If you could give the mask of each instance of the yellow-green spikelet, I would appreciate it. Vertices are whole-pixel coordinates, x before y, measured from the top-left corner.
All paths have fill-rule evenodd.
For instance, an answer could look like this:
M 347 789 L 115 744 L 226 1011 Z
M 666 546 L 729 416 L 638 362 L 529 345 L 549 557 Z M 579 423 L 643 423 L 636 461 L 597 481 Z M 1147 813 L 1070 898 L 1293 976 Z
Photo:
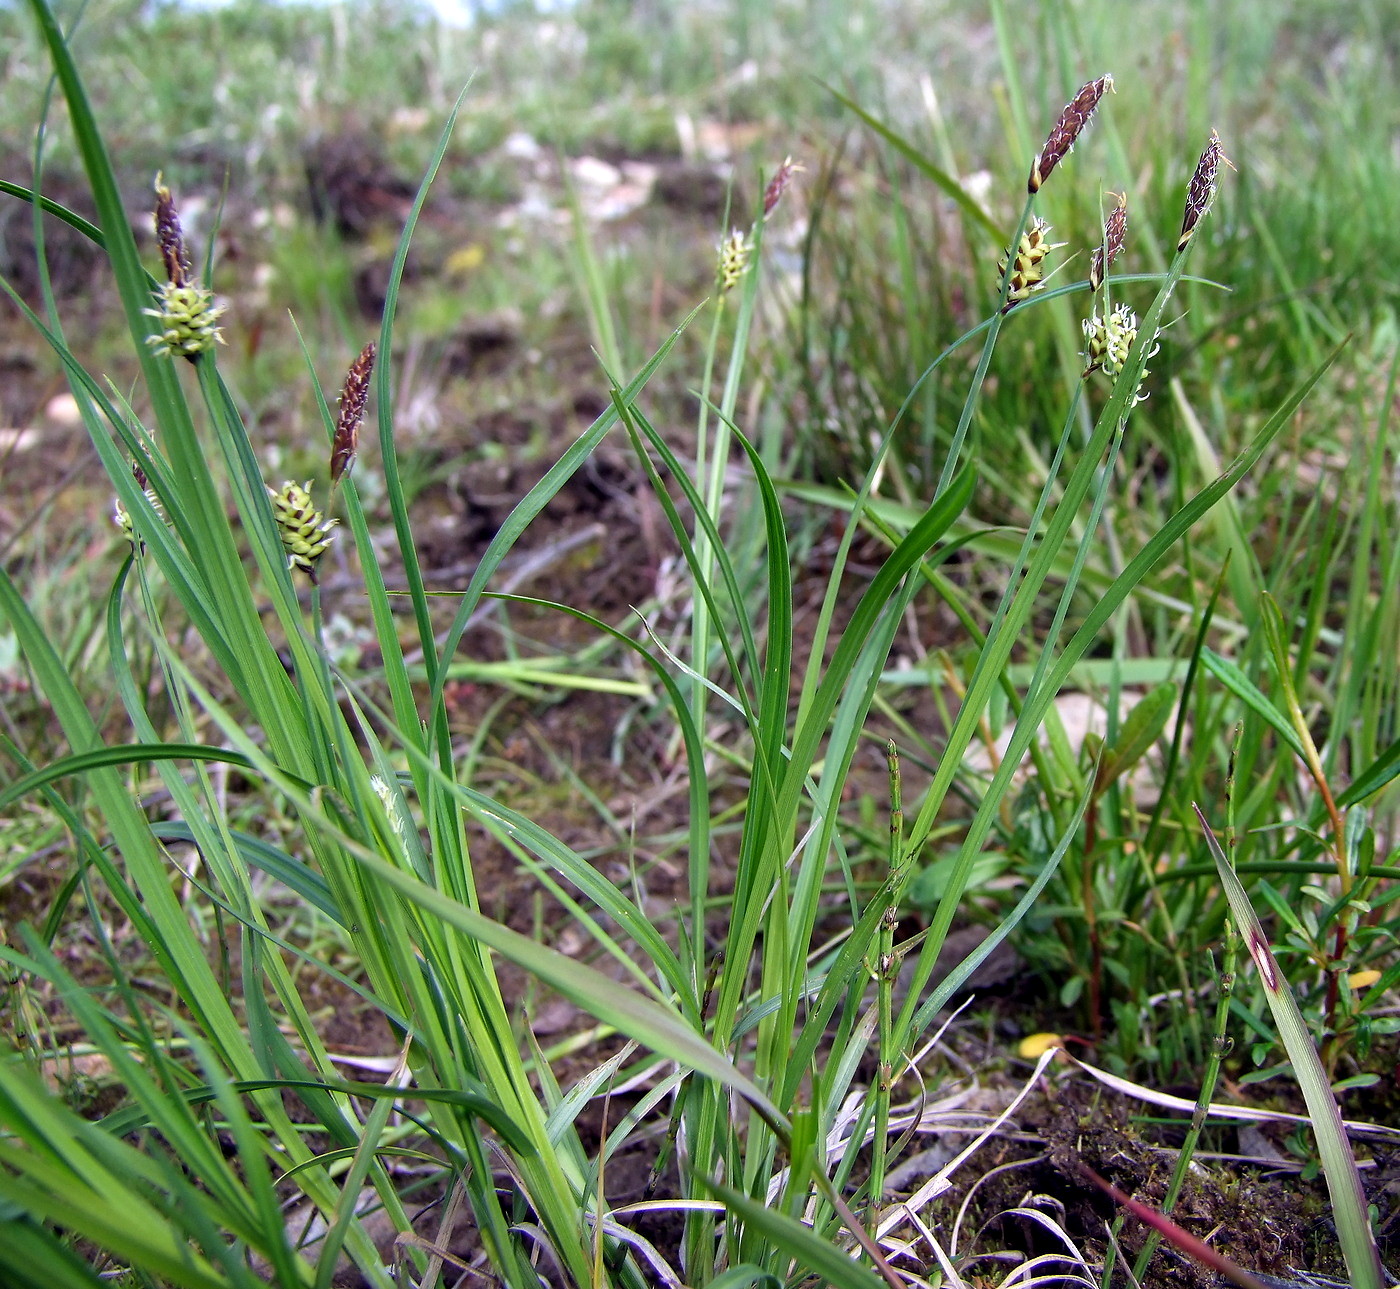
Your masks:
M 114 503 L 113 521 L 127 539 L 138 556 L 144 554 L 145 544 L 137 535 L 131 516 L 119 498 L 115 498 Z M 164 521 L 164 513 L 159 499 L 153 489 L 147 488 L 144 494 L 160 519 Z
M 1051 243 L 1049 239 L 1050 225 L 1038 217 L 1034 217 L 1024 233 L 1016 249 L 1007 298 L 1007 308 L 1027 298 L 1042 287 L 1045 274 L 1043 262 L 1049 253 L 1065 243 Z M 1009 254 L 998 260 L 998 270 L 1003 280 L 1007 274 Z
M 1105 320 L 1096 312 L 1084 321 L 1086 373 L 1101 369 L 1108 377 L 1116 377 L 1123 365 L 1136 337 L 1138 322 L 1136 315 L 1124 304 L 1118 304 Z
M 748 269 L 753 249 L 750 237 L 736 229 L 721 243 L 717 276 L 721 295 L 727 294 L 741 281 Z
M 145 310 L 147 314 L 157 319 L 161 330 L 148 338 L 148 344 L 163 353 L 192 359 L 223 341 L 220 328 L 215 324 L 226 308 L 215 304 L 212 292 L 196 284 L 178 285 L 172 281 L 160 286 L 157 296 L 159 307 Z
M 268 490 L 290 569 L 302 568 L 316 581 L 316 565 L 331 543 L 336 519 L 327 520 L 311 501 L 309 479 L 304 486 L 287 480 L 280 491 Z

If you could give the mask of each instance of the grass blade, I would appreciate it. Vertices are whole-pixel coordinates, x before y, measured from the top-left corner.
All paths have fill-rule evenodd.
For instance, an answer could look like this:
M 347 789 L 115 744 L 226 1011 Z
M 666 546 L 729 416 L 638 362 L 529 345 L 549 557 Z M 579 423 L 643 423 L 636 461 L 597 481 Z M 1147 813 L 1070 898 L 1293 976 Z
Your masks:
M 1006 233 L 992 220 L 958 180 L 931 162 L 924 154 L 895 131 L 862 108 L 852 99 L 830 85 L 823 85 L 825 89 L 840 103 L 855 114 L 871 129 L 893 147 L 923 174 L 945 192 L 974 223 L 988 234 L 994 244 L 1001 245 L 1007 241 Z
M 1304 1019 L 1280 969 L 1246 893 L 1199 806 L 1192 803 L 1234 916 L 1256 967 L 1282 1041 L 1296 1073 L 1315 1134 L 1340 1242 L 1354 1289 L 1381 1289 L 1384 1281 L 1359 1172 L 1346 1137 L 1340 1111 Z
M 794 1259 L 803 1269 L 816 1274 L 822 1282 L 843 1289 L 884 1289 L 885 1282 L 863 1265 L 855 1261 L 830 1242 L 821 1238 L 795 1218 L 773 1210 L 736 1190 L 711 1181 L 707 1186 L 729 1209 L 742 1217 L 746 1226 L 760 1232 Z

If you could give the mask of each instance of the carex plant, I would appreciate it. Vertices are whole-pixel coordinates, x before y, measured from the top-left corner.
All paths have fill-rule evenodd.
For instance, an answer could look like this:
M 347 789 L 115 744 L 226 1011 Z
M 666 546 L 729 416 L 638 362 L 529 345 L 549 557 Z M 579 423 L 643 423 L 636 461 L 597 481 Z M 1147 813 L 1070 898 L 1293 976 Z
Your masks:
M 1243 496 L 1226 500 L 1115 616 L 1075 681 L 1107 713 L 1107 732 L 1053 737 L 1020 791 L 1005 798 L 980 870 L 1004 877 L 978 895 L 980 916 L 993 922 L 1015 898 L 1006 879 L 1033 881 L 1059 836 L 1053 807 L 1091 779 L 1082 854 L 1061 868 L 1018 945 L 1073 1013 L 1065 1021 L 1097 1045 L 1097 1058 L 1124 1074 L 1149 1068 L 1157 1079 L 1189 1078 L 1204 1058 L 1209 1035 L 1197 995 L 1215 987 L 1204 950 L 1223 935 L 1224 906 L 1186 804 L 1219 794 L 1229 740 L 1206 735 L 1244 720 L 1241 857 L 1261 893 L 1289 923 L 1287 968 L 1302 954 L 1305 1008 L 1339 1073 L 1350 1077 L 1393 1022 L 1364 1014 L 1379 1006 L 1382 972 L 1396 933 L 1383 885 L 1394 868 L 1384 854 L 1394 810 L 1354 821 L 1356 856 L 1371 855 L 1369 882 L 1348 915 L 1329 884 L 1309 877 L 1327 871 L 1312 836 L 1277 826 L 1294 818 L 1313 828 L 1331 816 L 1276 677 L 1290 672 L 1300 712 L 1318 735 L 1318 756 L 1345 808 L 1373 798 L 1395 764 L 1395 667 L 1374 648 L 1396 618 L 1392 503 L 1382 480 L 1394 444 L 1387 434 L 1387 353 L 1339 414 L 1354 437 L 1346 465 L 1294 472 L 1276 454 Z M 987 622 L 1020 537 L 1009 526 L 1032 512 L 1054 439 L 1041 415 L 1086 374 L 1091 407 L 1136 338 L 1145 289 L 1129 274 L 1104 282 L 1104 256 L 1127 241 L 1128 198 L 1112 191 L 1102 241 L 1089 257 L 1089 296 L 1068 294 L 1002 346 L 997 390 L 975 422 L 983 491 L 974 517 L 959 525 L 960 566 L 933 586 L 969 631 Z M 1118 455 L 1119 482 L 1080 576 L 1074 624 L 1142 542 L 1222 466 L 1221 440 L 1244 443 L 1250 431 L 1226 411 L 1232 396 L 1200 308 L 1178 309 L 1165 356 L 1152 360 L 1154 397 Z M 944 229 L 927 258 L 962 284 L 957 247 L 1003 211 L 967 200 L 942 156 L 930 157 L 888 125 L 843 99 L 896 154 L 926 175 L 958 237 Z M 875 517 L 893 534 L 905 531 L 918 512 L 908 490 L 931 443 L 940 450 L 953 431 L 947 418 L 924 424 L 943 393 L 931 379 L 904 414 Z M 976 657 L 961 640 L 942 640 L 900 673 L 903 690 L 927 688 L 949 725 Z M 845 282 L 834 336 L 887 335 L 874 303 L 896 295 L 901 271 Z M 1178 243 L 1197 238 L 1211 184 L 1230 165 L 1213 134 L 1195 171 L 1182 166 L 1183 209 L 1171 236 Z M 1015 261 L 1026 277 L 1055 282 L 1065 268 L 1047 246 L 1067 239 L 1033 226 Z M 1262 995 L 1249 999 L 1252 1060 L 1277 1071 L 1278 1048 Z M 940 756 L 943 730 L 901 720 L 897 693 L 885 714 L 920 760 Z M 1017 699 L 1010 682 L 988 716 L 983 763 L 995 768 L 1002 754 L 995 740 Z M 1288 638 L 1279 664 L 1262 628 L 1263 592 L 1280 604 Z M 857 355 L 853 344 L 844 353 L 860 389 L 902 365 Z M 921 908 L 955 852 L 940 838 L 915 892 Z M 1323 452 L 1318 424 L 1299 418 L 1290 436 L 1312 463 Z M 802 485 L 795 490 L 834 509 L 849 505 L 839 488 Z M 1334 935 L 1337 917 L 1359 915 L 1358 938 Z M 1161 250 L 1136 240 L 1129 257 L 1165 263 Z M 1102 124 L 1112 152 L 1124 151 L 1112 115 Z M 1003 63 L 1014 97 L 1018 63 L 1010 50 Z M 1034 659 L 1020 657 L 1012 673 L 1017 682 L 1034 670 Z M 983 791 L 984 771 L 968 765 L 972 794 Z M 1126 186 L 1116 166 L 1098 187 Z M 1216 284 L 1195 282 L 1195 299 L 1218 292 Z M 1251 345 L 1232 335 L 1225 348 L 1244 354 Z M 1072 552 L 1064 550 L 1053 578 L 1070 569 Z M 1212 253 L 1223 234 L 1208 220 Z M 1356 766 L 1356 796 L 1344 775 Z
M 140 982 L 111 954 L 109 989 L 80 988 L 50 948 L 48 928 L 20 927 L 1 951 L 10 978 L 47 982 L 125 1091 L 120 1109 L 89 1123 L 42 1087 L 38 1041 L 0 1063 L 0 1196 L 6 1270 L 28 1283 L 99 1284 L 94 1266 L 179 1285 L 328 1285 L 346 1259 L 370 1285 L 393 1285 L 399 1258 L 417 1280 L 438 1279 L 459 1212 L 468 1213 L 481 1268 L 505 1284 L 751 1284 L 812 1275 L 847 1286 L 904 1282 L 880 1244 L 901 1218 L 883 1192 L 891 1152 L 917 1135 L 920 1055 L 933 1020 L 972 964 L 934 982 L 938 953 L 1013 774 L 1071 669 L 1155 565 L 1256 463 L 1316 376 L 1273 416 L 1244 452 L 1130 557 L 1068 640 L 1062 631 L 1158 332 L 1192 242 L 1184 235 L 1141 320 L 1106 308 L 1086 331 L 1086 368 L 1103 384 L 1090 435 L 1071 448 L 1085 385 L 1073 391 L 1054 461 L 988 630 L 969 623 L 978 658 L 930 781 L 906 792 L 896 748 L 889 753 L 893 821 L 879 884 L 831 901 L 828 878 L 843 865 L 842 791 L 904 613 L 939 576 L 948 533 L 974 494 L 967 439 L 1002 328 L 1058 290 L 1044 285 L 1050 244 L 1035 203 L 1096 110 L 1109 78 L 1088 82 L 1062 114 L 1035 161 L 991 315 L 930 364 L 923 379 L 963 345 L 981 346 L 938 483 L 835 630 L 853 540 L 870 513 L 879 461 L 855 492 L 810 652 L 797 657 L 788 521 L 767 460 L 737 418 L 762 272 L 762 235 L 797 167 L 781 166 L 749 233 L 726 247 L 709 355 L 732 329 L 723 379 L 707 366 L 691 467 L 646 416 L 646 388 L 675 338 L 630 376 L 610 371 L 611 405 L 514 508 L 440 632 L 419 562 L 394 450 L 394 308 L 410 235 L 450 136 L 449 120 L 399 246 L 380 336 L 351 366 L 336 409 L 319 395 L 328 479 L 270 485 L 217 359 L 218 333 L 237 324 L 212 298 L 212 265 L 195 275 L 171 196 L 157 196 L 163 282 L 143 268 L 100 131 L 63 34 L 44 0 L 31 0 L 93 189 L 96 228 L 31 191 L 34 206 L 83 228 L 107 253 L 141 372 L 138 392 L 120 396 L 84 367 L 54 316 L 30 318 L 63 365 L 132 539 L 105 606 L 113 685 L 130 727 L 125 738 L 100 730 L 12 578 L 0 572 L 0 606 L 72 751 L 49 766 L 27 764 L 0 801 L 37 793 L 68 827 L 78 890 L 105 890 L 150 949 Z M 610 431 L 633 442 L 694 582 L 688 645 L 678 651 L 564 605 L 643 660 L 667 700 L 689 768 L 688 903 L 667 924 L 547 830 L 476 789 L 449 731 L 443 693 L 448 665 L 507 550 Z M 402 1049 L 385 1083 L 347 1081 L 337 1068 L 292 977 L 301 949 L 270 926 L 258 892 L 270 875 L 332 919 L 362 965 L 349 987 L 385 1016 Z M 969 821 L 933 922 L 917 949 L 896 942 L 895 912 L 1014 649 L 1037 659 L 1030 685 L 1007 696 L 1018 712 L 1010 749 Z M 468 840 L 486 831 L 561 897 L 607 969 L 565 957 L 483 914 Z M 495 965 L 504 956 L 631 1041 L 567 1090 L 529 1034 L 522 1047 Z M 354 547 L 384 665 L 377 682 L 332 666 L 321 640 L 320 563 L 338 541 Z M 638 1135 L 656 1142 L 655 1200 L 684 1223 L 674 1247 L 657 1248 L 607 1198 L 609 1160 Z M 360 422 L 371 394 L 401 573 L 392 595 L 354 481 Z M 222 762 L 278 798 L 295 824 L 283 845 L 233 826 L 209 770 Z M 719 887 L 715 756 L 747 785 L 723 918 L 707 917 Z M 1025 916 L 1081 832 L 1088 789 L 1053 804 L 1056 843 L 1035 881 L 982 953 Z M 135 640 L 149 641 L 176 732 L 158 728 L 129 662 Z M 588 1100 L 626 1082 L 632 1097 L 591 1149 L 576 1124 Z M 153 823 L 122 770 L 152 765 L 172 808 Z M 238 949 L 231 958 L 206 941 L 177 891 L 207 909 Z M 1203 157 L 1186 218 L 1203 217 L 1217 177 Z M 430 1168 L 433 1204 L 411 1198 L 403 1158 Z M 364 1223 L 377 1208 L 404 1237 L 386 1254 Z M 1061 582 L 1050 627 L 1030 633 L 1051 573 Z M 758 517 L 758 540 L 740 548 L 730 539 L 735 509 Z M 726 480 L 744 463 L 754 504 L 736 508 Z M 1099 267 L 1104 286 L 1123 226 L 1111 220 Z M 196 660 L 168 619 L 178 614 L 202 643 Z

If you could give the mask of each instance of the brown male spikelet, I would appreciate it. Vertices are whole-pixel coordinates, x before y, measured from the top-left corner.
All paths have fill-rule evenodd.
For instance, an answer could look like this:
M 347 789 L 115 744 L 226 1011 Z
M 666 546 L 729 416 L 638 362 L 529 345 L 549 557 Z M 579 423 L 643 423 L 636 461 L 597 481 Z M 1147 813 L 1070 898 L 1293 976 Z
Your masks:
M 796 163 L 788 155 L 781 164 L 765 189 L 763 205 L 763 219 L 767 220 L 773 212 L 794 175 L 803 171 L 805 167 Z
M 333 439 L 330 472 L 331 485 L 335 485 L 350 468 L 357 453 L 360 426 L 362 421 L 376 352 L 376 345 L 372 341 L 366 345 L 348 371 L 339 401 L 339 410 Z
M 165 267 L 168 282 L 177 287 L 185 287 L 189 284 L 192 272 L 190 258 L 184 241 L 182 229 L 170 189 L 164 185 L 162 173 L 158 172 L 154 184 L 156 196 L 155 223 L 158 244 Z
M 1209 207 L 1215 193 L 1219 164 L 1223 160 L 1227 166 L 1234 167 L 1228 158 L 1224 156 L 1221 142 L 1216 132 L 1212 130 L 1209 142 L 1200 159 L 1189 183 L 1181 232 L 1177 247 L 1178 252 L 1184 249 L 1193 234 L 1198 223 Z
M 1125 194 L 1114 194 L 1118 201 L 1106 220 L 1104 242 L 1094 250 L 1091 260 L 1089 279 L 1092 291 L 1097 291 L 1105 279 L 1107 271 L 1124 247 L 1127 224 L 1127 199 Z
M 1113 87 L 1113 77 L 1107 74 L 1083 85 L 1073 100 L 1067 104 L 1050 132 L 1042 149 L 1033 163 L 1028 182 L 1028 193 L 1036 193 L 1057 164 L 1068 154 L 1076 140 L 1087 125 L 1104 93 Z

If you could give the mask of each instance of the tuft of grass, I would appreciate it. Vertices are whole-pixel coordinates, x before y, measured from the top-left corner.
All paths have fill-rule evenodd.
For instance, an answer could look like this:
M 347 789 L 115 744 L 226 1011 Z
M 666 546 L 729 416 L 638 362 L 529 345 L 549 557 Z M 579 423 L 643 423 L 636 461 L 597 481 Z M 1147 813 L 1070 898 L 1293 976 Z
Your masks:
M 1283 971 L 1310 961 L 1337 1068 L 1357 1049 L 1372 995 L 1351 1001 L 1338 982 L 1392 945 L 1378 795 L 1400 774 L 1386 633 L 1397 611 L 1384 433 L 1349 465 L 1361 487 L 1347 498 L 1275 497 L 1267 466 L 1342 353 L 1329 335 L 1275 403 L 1255 403 L 1238 443 L 1211 437 L 1167 341 L 1182 297 L 1210 298 L 1185 269 L 1212 241 L 1220 143 L 1204 129 L 1173 165 L 1173 201 L 1131 195 L 1146 270 L 1054 278 L 1041 211 L 1094 187 L 1083 172 L 1122 111 L 1096 76 L 1046 138 L 998 19 L 1018 205 L 980 221 L 955 167 L 928 160 L 891 126 L 881 136 L 948 200 L 945 221 L 973 246 L 957 335 L 922 315 L 878 397 L 854 485 L 823 493 L 791 485 L 757 345 L 783 204 L 740 205 L 711 300 L 677 314 L 662 345 L 635 355 L 606 265 L 579 228 L 576 265 L 603 365 L 604 410 L 518 500 L 460 590 L 428 587 L 401 420 L 407 384 L 400 288 L 463 102 L 450 106 L 391 254 L 379 335 L 346 343 L 327 399 L 310 346 L 302 382 L 321 429 L 283 447 L 315 462 L 311 479 L 284 484 L 223 370 L 208 316 L 161 319 L 103 126 L 66 35 L 46 0 L 30 0 L 31 19 L 60 87 L 89 186 L 137 380 L 117 392 L 83 355 L 96 320 L 19 307 L 62 369 L 127 524 L 129 550 L 100 603 L 110 715 L 92 712 L 93 683 L 46 631 L 32 588 L 0 568 L 0 611 L 67 746 L 7 746 L 16 773 L 0 804 L 40 803 L 66 830 L 73 872 L 59 905 L 81 900 L 103 968 L 98 981 L 80 981 L 54 950 L 60 915 L 20 926 L 0 949 L 10 981 L 53 999 L 81 1042 L 107 1060 L 121 1103 L 93 1122 L 61 1103 L 38 1078 L 70 1042 L 37 1029 L 0 1067 L 0 1221 L 30 1280 L 93 1285 L 106 1270 L 182 1285 L 329 1285 L 346 1264 L 386 1288 L 404 1272 L 374 1244 L 366 1210 L 380 1208 L 412 1277 L 442 1278 L 442 1249 L 414 1228 L 419 1195 L 469 1215 L 482 1268 L 518 1289 L 549 1275 L 576 1284 L 901 1283 L 884 1180 L 913 1138 L 925 1091 L 927 1034 L 973 965 L 941 973 L 938 954 L 989 854 L 1025 884 L 981 952 L 1022 927 L 1077 988 L 1094 1039 L 1122 1063 L 1136 1062 L 1144 999 L 1165 978 L 1183 1004 L 1149 1039 L 1184 1064 L 1222 1036 L 1223 1005 L 1206 1025 L 1194 1007 L 1193 954 L 1225 928 L 1223 902 L 1193 868 L 1201 840 L 1185 804 L 1215 784 L 1228 753 L 1215 733 L 1238 721 L 1238 871 L 1280 877 L 1279 918 L 1301 932 Z M 494 788 L 448 718 L 468 628 L 488 605 L 571 616 L 614 653 L 580 651 L 569 682 L 653 694 L 684 765 L 683 895 L 673 916 Z M 688 610 L 668 629 L 499 590 L 506 558 L 610 434 L 627 442 L 675 553 Z M 930 690 L 948 717 L 935 738 L 906 724 L 889 757 L 889 829 L 871 856 L 845 805 L 862 745 L 913 682 Z M 506 962 L 567 999 L 623 1045 L 566 1086 L 514 1010 Z M 379 1015 L 399 1050 L 383 1084 L 347 1081 L 331 1055 L 305 985 L 329 980 Z M 586 951 L 571 956 L 497 918 L 474 851 L 490 841 L 561 903 Z M 653 1201 L 678 1221 L 674 1246 L 658 1250 L 607 1196 L 616 1154 L 644 1138 L 677 1181 Z M 329 647 L 321 572 L 336 549 L 359 580 L 380 662 L 372 672 Z M 805 497 L 823 501 L 836 533 L 811 635 L 799 633 Z M 641 45 L 598 5 L 569 20 L 644 83 L 679 45 Z M 652 385 L 688 351 L 699 355 L 695 429 L 679 446 Z M 1073 745 L 1055 703 L 1085 674 L 1105 691 L 1107 730 Z M 895 667 L 903 630 L 942 605 L 960 625 L 945 655 Z M 928 927 L 900 941 L 900 913 L 930 849 L 947 838 Z M 1276 1019 L 1321 1133 L 1330 1072 L 1304 1071 L 1303 1023 Z M 173 251 L 167 210 L 164 264 L 186 291 L 215 289 L 215 256 Z M 920 297 L 917 225 L 895 219 L 902 302 Z M 1112 347 L 1080 355 L 1084 292 L 1101 321 L 1130 300 Z M 288 934 L 270 880 L 325 919 L 316 943 Z M 1359 1289 L 1366 1220 L 1351 1195 L 1333 1202 Z M 598 1132 L 581 1122 L 585 1105 L 620 1084 L 642 1095 Z M 511 656 L 491 675 L 521 686 L 560 681 L 560 667 Z M 1331 582 L 1353 550 L 1369 575 L 1337 618 Z M 1119 718 L 1131 662 L 1145 662 L 1157 688 Z M 115 908 L 150 955 L 137 972 L 109 930 Z M 375 462 L 392 533 L 377 531 L 361 493 Z M 1169 481 L 1148 483 L 1161 407 L 1182 419 L 1160 448 Z M 131 783 L 137 769 L 159 783 L 170 817 L 156 821 Z M 223 787 L 235 772 L 272 811 L 240 814 Z M 1160 751 L 1156 804 L 1138 800 L 1131 772 Z M 965 771 L 968 751 L 1009 732 L 980 781 Z M 290 1207 L 315 1211 L 321 1236 L 301 1243 L 285 1218 Z M 783 26 L 753 14 L 741 48 L 761 49 Z M 805 343 L 823 301 L 809 263 Z M 1317 739 L 1318 693 L 1336 697 L 1327 738 Z M 1094 98 L 1104 119 L 1063 154 Z M 636 665 L 623 683 L 594 666 L 602 656 Z M 1337 1132 L 1322 1138 L 1331 1176 L 1342 1177 Z M 872 345 L 877 327 L 858 305 L 847 315 Z M 917 420 L 922 458 L 900 451 Z M 377 442 L 358 428 L 370 396 Z M 930 1231 L 927 1260 L 953 1265 Z M 1018 192 L 1032 155 L 1042 181 Z M 1096 210 L 1085 253 L 1106 237 Z M 220 321 L 236 347 L 237 304 Z
M 1394 447 L 1386 401 L 1394 348 L 1345 345 L 1349 326 L 1388 336 L 1383 301 L 1366 293 L 1337 301 L 1317 265 L 1305 291 L 1272 240 L 1270 228 L 1325 214 L 1329 199 L 1282 175 L 1357 164 L 1370 148 L 1337 137 L 1318 157 L 1294 148 L 1328 127 L 1312 117 L 1325 99 L 1353 121 L 1375 96 L 1342 76 L 1320 95 L 1284 69 L 1281 95 L 1230 130 L 1233 172 L 1215 218 L 1202 225 L 1217 282 L 1183 281 L 1132 434 L 1125 436 L 1116 469 L 1125 491 L 1106 507 L 1102 540 L 1085 542 L 1081 593 L 1067 610 L 1070 623 L 1088 620 L 1099 594 L 1193 490 L 1219 474 L 1302 371 L 1334 358 L 1298 428 L 1284 430 L 1260 471 L 1149 577 L 1074 678 L 1107 715 L 1099 728 L 1067 737 L 1052 729 L 1025 791 L 1003 805 L 984 864 L 1039 873 L 1069 801 L 1096 775 L 1083 863 L 1066 866 L 1021 944 L 1117 1067 L 1150 1063 L 1164 1079 L 1199 1071 L 1209 1045 L 1196 995 L 1212 981 L 1194 967 L 1223 932 L 1224 913 L 1183 803 L 1218 792 L 1227 750 L 1202 734 L 1245 718 L 1244 766 L 1264 777 L 1241 804 L 1244 873 L 1260 875 L 1280 914 L 1305 902 L 1292 939 L 1302 962 L 1327 963 L 1307 1004 L 1332 1053 L 1371 1026 L 1334 981 L 1392 953 L 1396 935 L 1383 852 L 1394 844 L 1393 798 L 1378 799 L 1376 906 L 1362 920 L 1366 949 L 1339 951 L 1336 892 L 1302 894 L 1318 851 L 1311 838 L 1274 827 L 1282 819 L 1318 821 L 1332 773 L 1349 764 L 1371 791 L 1389 776 L 1396 727 L 1392 661 L 1375 650 L 1375 626 L 1395 617 L 1391 544 L 1376 537 L 1396 516 L 1382 480 Z M 867 523 L 887 540 L 904 531 L 957 435 L 958 389 L 971 364 L 935 358 L 994 290 L 985 262 L 1006 247 L 1014 205 L 988 196 L 953 142 L 936 99 L 921 122 L 834 93 L 870 141 L 816 187 L 803 300 L 791 336 L 800 361 L 791 397 L 802 463 L 827 485 L 794 482 L 792 494 L 846 512 L 844 476 L 865 469 L 893 416 L 895 437 Z M 1164 267 L 1165 211 L 1188 204 L 1189 150 L 1166 131 L 1147 139 L 1133 121 L 1148 97 L 1175 104 L 1202 134 L 1257 100 L 1256 61 L 1282 38 L 1271 20 L 1180 31 L 1230 70 L 1205 93 L 1198 59 L 1120 84 L 1067 167 L 1094 151 L 1094 178 L 1049 187 L 1044 205 L 1060 238 L 1085 249 L 1101 244 L 1121 188 L 1134 215 L 1126 249 L 1109 284 L 1115 306 L 1139 305 L 1138 270 Z M 959 568 L 934 582 L 962 625 L 985 633 L 995 619 L 999 581 L 1053 469 L 1060 400 L 1081 381 L 1080 309 L 1069 286 L 1044 308 L 1024 311 L 997 341 L 1008 369 L 985 394 L 973 429 L 983 489 L 959 527 Z M 1044 17 L 1029 34 L 1046 56 L 1036 61 L 997 7 L 1007 140 L 1031 154 L 1027 104 L 1063 102 L 1044 82 L 1044 64 L 1090 71 L 1111 33 L 1090 15 Z M 1296 781 L 1283 698 L 1265 699 L 1281 664 L 1265 652 L 1261 608 L 1270 596 L 1287 602 L 1281 615 L 1297 636 L 1289 667 L 1311 695 L 1307 717 L 1331 768 Z M 905 696 L 929 691 L 950 724 L 969 682 L 972 660 L 933 650 L 887 678 Z M 995 771 L 1034 660 L 1014 661 L 983 735 Z M 903 726 L 930 765 L 942 754 L 942 736 Z M 1361 684 L 1377 697 L 1364 713 L 1350 698 Z M 1267 1065 L 1270 1044 L 1259 1029 L 1253 1055 Z M 1161 227 L 1162 237 L 1142 236 L 1144 218 Z M 971 775 L 967 793 L 976 799 L 985 780 Z M 1309 233 L 1304 258 L 1327 241 Z M 1301 301 L 1313 295 L 1328 324 Z

